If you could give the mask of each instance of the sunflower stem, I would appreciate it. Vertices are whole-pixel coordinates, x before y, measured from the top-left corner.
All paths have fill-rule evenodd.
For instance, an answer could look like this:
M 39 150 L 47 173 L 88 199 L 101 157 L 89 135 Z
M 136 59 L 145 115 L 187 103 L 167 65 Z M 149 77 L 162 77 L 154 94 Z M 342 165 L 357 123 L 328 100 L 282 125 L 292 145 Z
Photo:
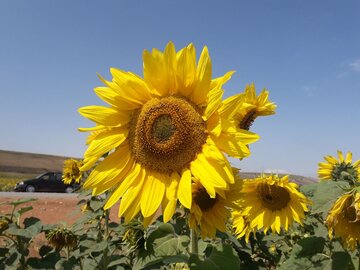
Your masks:
M 109 221 L 110 209 L 106 209 L 108 210 L 105 210 L 105 237 L 103 238 L 108 239 L 109 235 Z
M 191 229 L 190 234 L 191 232 L 191 253 L 195 255 L 198 255 L 198 236 L 195 230 L 196 229 Z

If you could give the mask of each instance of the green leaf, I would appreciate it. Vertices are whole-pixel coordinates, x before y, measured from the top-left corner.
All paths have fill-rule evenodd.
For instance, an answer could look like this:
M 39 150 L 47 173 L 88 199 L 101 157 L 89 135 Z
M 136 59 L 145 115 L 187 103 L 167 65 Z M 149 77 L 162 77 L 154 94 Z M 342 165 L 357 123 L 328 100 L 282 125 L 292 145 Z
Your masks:
M 300 240 L 299 240 L 297 244 L 297 245 L 301 247 L 297 249 L 295 245 L 294 250 L 296 256 L 311 256 L 317 253 L 319 253 L 323 252 L 325 245 L 325 239 L 321 237 L 317 237 L 315 236 L 313 237 L 304 238 Z
M 230 245 L 226 244 L 217 244 L 219 245 L 213 246 L 209 257 L 205 258 L 205 260 L 201 260 L 196 256 L 192 255 L 190 258 L 189 263 L 190 268 L 194 270 L 210 270 L 233 269 L 240 269 L 240 261 L 234 249 Z
M 346 252 L 334 252 L 331 257 L 331 261 L 325 266 L 324 270 L 355 270 L 355 268 L 352 262 L 351 256 Z
M 92 200 L 90 202 L 90 206 L 93 210 L 95 212 L 103 208 L 103 207 L 105 203 L 104 201 Z
M 9 250 L 10 249 L 1 247 L 0 250 L 0 258 L 3 257 L 5 257 L 6 254 L 8 254 Z
M 45 257 L 41 258 L 36 258 L 32 257 L 27 260 L 27 265 L 31 267 L 31 269 L 55 269 L 55 266 L 56 264 L 61 258 L 58 252 L 50 252 L 52 253 L 48 253 Z
M 24 207 L 17 211 L 19 215 L 21 215 L 33 209 L 33 207 L 31 206 L 26 206 L 28 207 Z
M 42 226 L 40 219 L 39 219 L 35 217 L 28 217 L 30 218 L 25 218 L 23 222 L 24 226 L 26 227 L 24 228 L 27 228 L 31 226 L 35 226 L 39 228 L 40 230 Z
M 43 245 L 39 250 L 39 254 L 41 257 L 45 257 L 47 254 L 53 250 L 53 248 L 47 245 Z
M 25 199 L 20 199 L 16 201 L 14 201 L 7 203 L 10 205 L 14 205 L 12 206 L 17 207 L 19 205 L 30 202 L 38 200 L 35 198 L 23 198 Z
M 313 203 L 311 211 L 313 214 L 320 213 L 327 213 L 337 198 L 343 194 L 344 194 L 346 189 L 351 188 L 347 182 L 341 181 L 336 182 L 332 181 L 324 181 L 317 183 L 301 186 L 301 190 L 307 197 L 311 199 Z
M 72 256 L 68 260 L 64 258 L 60 259 L 55 265 L 55 269 L 74 269 L 76 265 L 78 265 L 77 259 Z
M 180 236 L 169 239 L 164 240 L 166 241 L 160 241 L 163 239 L 157 239 L 154 243 L 154 252 L 156 256 L 160 256 L 164 257 L 168 256 L 172 256 L 183 253 L 189 245 L 190 241 L 189 237 L 187 236 Z
M 173 226 L 167 223 L 159 225 L 153 232 L 152 231 L 146 241 L 146 250 L 142 250 L 139 255 L 132 269 L 154 269 L 155 266 L 159 266 L 163 264 L 165 260 L 167 260 L 179 262 L 183 262 L 184 258 L 183 256 L 179 257 L 179 255 L 185 253 L 186 249 L 189 245 L 190 240 L 188 236 L 178 236 L 175 234 Z

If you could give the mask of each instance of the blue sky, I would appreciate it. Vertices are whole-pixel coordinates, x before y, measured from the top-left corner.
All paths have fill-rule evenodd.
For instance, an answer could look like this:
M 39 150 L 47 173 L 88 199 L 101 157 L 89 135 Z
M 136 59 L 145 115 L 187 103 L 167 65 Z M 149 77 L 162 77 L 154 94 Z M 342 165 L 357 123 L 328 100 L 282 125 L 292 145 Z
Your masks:
M 213 77 L 220 76 L 231 69 L 237 71 L 225 88 L 225 97 L 243 90 L 246 84 L 254 82 L 258 92 L 265 87 L 270 91 L 270 99 L 278 105 L 277 115 L 260 118 L 254 123 L 252 130 L 261 136 L 260 141 L 251 146 L 252 156 L 240 162 L 232 161 L 244 171 L 263 171 L 274 169 L 307 176 L 316 176 L 317 164 L 325 154 L 335 155 L 337 149 L 353 152 L 355 160 L 360 158 L 359 133 L 360 101 L 360 1 L 269 1 L 155 1 L 69 1 L 27 1 L 1 0 L 0 5 L 0 92 L 0 149 L 81 157 L 86 148 L 84 144 L 86 135 L 77 131 L 78 127 L 93 125 L 76 112 L 80 106 L 103 104 L 94 94 L 93 88 L 102 85 L 95 73 L 99 73 L 109 79 L 109 67 L 116 67 L 142 74 L 142 50 L 156 48 L 163 50 L 168 41 L 173 41 L 178 50 L 192 41 L 199 52 L 204 45 L 208 46 L 213 64 Z

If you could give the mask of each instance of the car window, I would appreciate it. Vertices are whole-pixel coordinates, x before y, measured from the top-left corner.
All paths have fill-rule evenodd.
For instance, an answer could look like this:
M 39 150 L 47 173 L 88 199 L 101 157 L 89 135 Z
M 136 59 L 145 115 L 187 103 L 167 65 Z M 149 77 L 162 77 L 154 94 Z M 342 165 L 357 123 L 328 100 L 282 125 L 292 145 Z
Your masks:
M 52 172 L 49 176 L 50 178 L 49 179 L 50 181 L 54 181 L 55 180 L 55 176 Z
M 50 179 L 50 175 L 48 174 L 44 175 L 40 178 L 43 180 L 49 181 L 48 180 Z
M 57 182 L 58 181 L 62 181 L 62 174 L 59 173 L 55 175 L 56 177 Z

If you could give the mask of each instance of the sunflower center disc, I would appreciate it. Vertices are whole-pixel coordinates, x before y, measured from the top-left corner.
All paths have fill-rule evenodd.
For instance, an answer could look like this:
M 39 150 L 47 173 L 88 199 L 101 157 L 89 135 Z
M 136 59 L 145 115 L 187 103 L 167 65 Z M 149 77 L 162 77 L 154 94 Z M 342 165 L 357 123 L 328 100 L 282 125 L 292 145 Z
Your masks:
M 172 122 L 171 117 L 170 115 L 161 115 L 154 121 L 153 128 L 153 133 L 155 141 L 159 143 L 164 143 L 171 138 L 171 136 L 175 133 L 176 129 Z
M 356 212 L 356 210 L 352 203 L 352 200 L 350 199 L 348 199 L 345 204 L 344 208 L 343 209 L 343 213 L 345 220 L 346 220 L 351 223 L 353 223 L 358 222 L 358 218 Z
M 256 110 L 251 110 L 242 118 L 238 126 L 239 126 L 240 129 L 249 130 L 253 123 L 256 117 Z
M 130 124 L 129 136 L 130 148 L 135 159 L 139 163 L 144 167 L 162 173 L 166 173 L 179 172 L 186 167 L 195 159 L 197 154 L 202 151 L 202 146 L 206 140 L 205 124 L 196 106 L 186 99 L 179 97 L 172 96 L 159 99 L 155 98 L 150 100 L 140 109 L 133 115 Z
M 258 188 L 257 189 L 258 194 L 262 202 L 263 206 L 274 211 L 283 209 L 283 208 L 287 206 L 290 200 L 290 196 L 288 191 L 285 188 L 273 185 L 263 184 L 259 184 Z
M 198 206 L 199 206 L 202 211 L 206 211 L 212 208 L 215 204 L 217 199 L 215 198 L 211 198 L 208 194 L 205 189 L 199 189 L 194 198 L 194 200 Z

